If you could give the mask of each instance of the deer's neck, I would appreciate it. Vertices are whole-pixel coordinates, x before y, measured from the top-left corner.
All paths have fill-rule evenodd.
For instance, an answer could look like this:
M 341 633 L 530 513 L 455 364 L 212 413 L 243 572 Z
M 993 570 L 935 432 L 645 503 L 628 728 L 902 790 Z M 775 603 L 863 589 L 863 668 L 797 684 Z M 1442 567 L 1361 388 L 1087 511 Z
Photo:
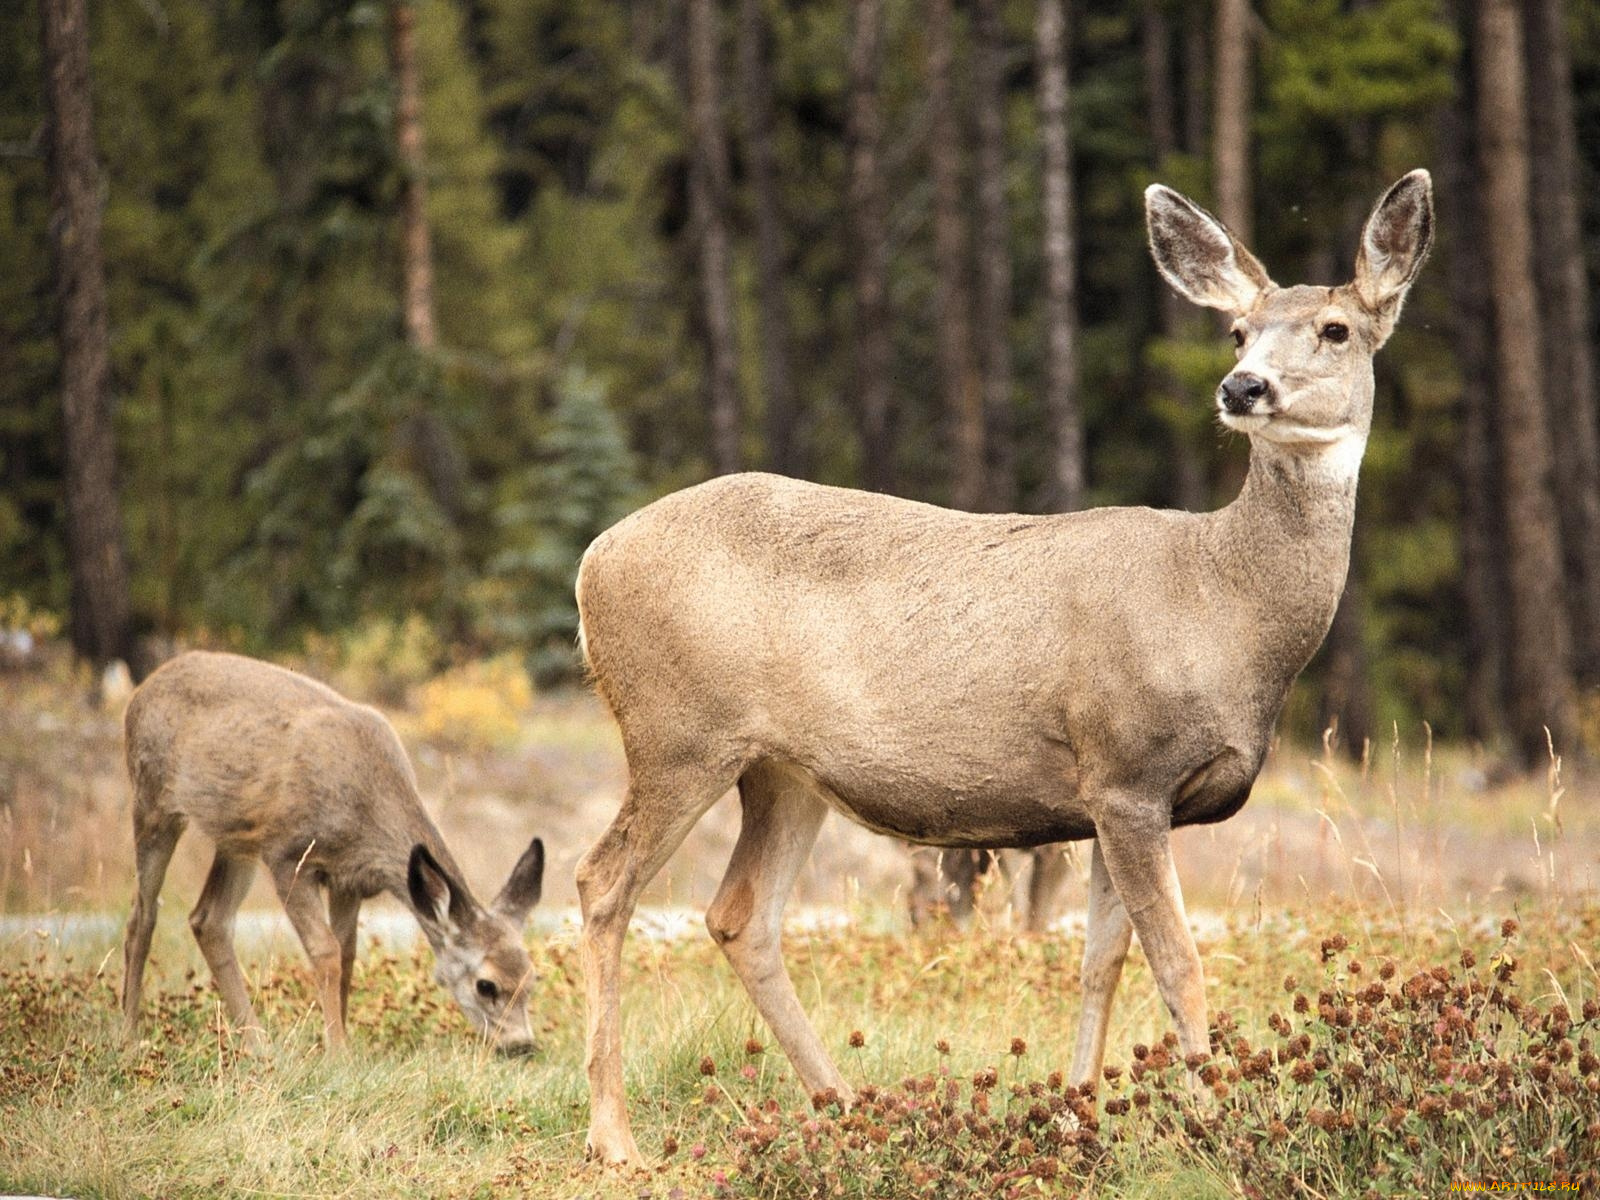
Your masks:
M 437 862 L 459 880 L 462 875 L 441 834 L 415 795 L 406 806 L 403 818 L 394 820 L 386 832 L 382 854 L 373 856 L 373 878 L 368 880 L 366 890 L 371 894 L 387 892 L 406 906 L 410 906 L 408 877 L 410 858 L 416 844 L 424 845 Z
M 1216 514 L 1214 555 L 1224 579 L 1248 616 L 1248 626 L 1261 641 L 1256 651 L 1281 670 L 1285 683 L 1301 670 L 1325 637 L 1344 587 L 1349 565 L 1359 467 L 1367 436 L 1364 429 L 1331 444 L 1288 446 L 1253 437 L 1248 477 L 1238 499 Z

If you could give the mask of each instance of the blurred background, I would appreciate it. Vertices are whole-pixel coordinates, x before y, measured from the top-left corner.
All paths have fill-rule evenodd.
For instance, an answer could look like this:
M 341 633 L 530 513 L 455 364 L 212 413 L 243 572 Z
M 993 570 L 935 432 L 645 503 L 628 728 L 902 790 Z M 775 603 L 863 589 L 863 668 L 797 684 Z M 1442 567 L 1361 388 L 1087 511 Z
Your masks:
M 0 51 L 0 622 L 14 654 L 57 633 L 89 662 L 129 661 L 137 678 L 175 643 L 223 645 L 268 655 L 414 652 L 433 666 L 510 653 L 543 685 L 574 677 L 572 575 L 587 541 L 637 504 L 717 472 L 758 468 L 976 509 L 1043 511 L 1117 503 L 1212 509 L 1236 493 L 1247 446 L 1215 426 L 1210 395 L 1233 359 L 1218 321 L 1172 297 L 1149 265 L 1141 189 L 1161 179 L 1212 207 L 1285 283 L 1346 281 L 1360 223 L 1383 188 L 1412 166 L 1434 171 L 1440 236 L 1397 335 L 1377 361 L 1379 405 L 1363 478 L 1351 582 L 1328 642 L 1290 703 L 1285 730 L 1352 753 L 1417 722 L 1526 766 L 1600 736 L 1600 474 L 1593 290 L 1600 250 L 1600 4 L 1554 0 L 616 0 L 2 0 Z

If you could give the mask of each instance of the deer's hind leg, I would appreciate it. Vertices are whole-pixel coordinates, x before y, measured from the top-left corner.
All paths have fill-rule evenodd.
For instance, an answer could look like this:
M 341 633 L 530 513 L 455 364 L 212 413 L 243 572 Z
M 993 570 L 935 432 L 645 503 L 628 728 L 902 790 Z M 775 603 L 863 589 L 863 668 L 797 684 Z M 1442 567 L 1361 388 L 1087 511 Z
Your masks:
M 811 782 L 788 768 L 763 762 L 746 771 L 739 784 L 743 812 L 741 830 L 721 886 L 706 915 L 707 926 L 791 1062 L 807 1092 L 813 1095 L 831 1089 L 848 1102 L 851 1092 L 804 1012 L 781 955 L 781 925 L 784 909 L 797 874 L 808 857 L 828 807 Z
M 733 783 L 737 772 L 678 764 L 675 769 L 634 770 L 624 802 L 612 824 L 577 865 L 576 880 L 584 920 L 580 946 L 586 986 L 586 1069 L 590 1092 L 590 1126 L 586 1144 L 589 1155 L 609 1163 L 643 1163 L 628 1123 L 622 1073 L 620 992 L 621 952 L 627 928 L 641 892 L 666 862 L 701 816 Z
M 261 1040 L 263 1032 L 252 1006 L 245 981 L 237 960 L 234 945 L 235 921 L 238 910 L 248 892 L 255 870 L 254 859 L 230 856 L 218 850 L 199 899 L 189 917 L 190 927 L 213 975 L 230 1022 L 255 1043 Z
M 126 1035 L 132 1039 L 138 1032 L 143 977 L 159 907 L 159 896 L 169 863 L 186 823 L 181 816 L 165 814 L 142 820 L 135 812 L 136 892 L 125 935 L 122 1003 Z

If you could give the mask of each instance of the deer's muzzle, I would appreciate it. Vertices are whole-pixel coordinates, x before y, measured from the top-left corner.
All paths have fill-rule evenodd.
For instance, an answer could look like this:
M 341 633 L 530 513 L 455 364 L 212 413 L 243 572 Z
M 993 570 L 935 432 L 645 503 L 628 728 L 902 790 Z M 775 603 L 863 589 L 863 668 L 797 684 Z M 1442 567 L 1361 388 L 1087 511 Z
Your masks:
M 1243 415 L 1251 412 L 1258 402 L 1270 403 L 1272 396 L 1272 388 L 1266 380 L 1250 372 L 1233 372 L 1224 379 L 1218 388 L 1218 401 L 1225 411 L 1234 415 Z

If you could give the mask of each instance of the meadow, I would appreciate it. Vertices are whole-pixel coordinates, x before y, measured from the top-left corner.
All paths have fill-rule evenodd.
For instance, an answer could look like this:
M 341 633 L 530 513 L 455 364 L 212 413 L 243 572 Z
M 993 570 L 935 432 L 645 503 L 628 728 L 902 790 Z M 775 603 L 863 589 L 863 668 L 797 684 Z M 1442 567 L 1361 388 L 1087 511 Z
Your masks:
M 623 774 L 606 717 L 581 693 L 512 698 L 510 724 L 492 722 L 494 692 L 456 678 L 453 697 L 409 697 L 394 708 L 440 822 L 473 880 L 498 878 L 531 831 L 551 845 L 547 904 L 534 931 L 536 1056 L 507 1062 L 475 1045 L 395 911 L 373 906 L 351 1001 L 352 1052 L 324 1056 L 312 989 L 300 950 L 273 920 L 240 946 L 272 1043 L 252 1053 L 230 1033 L 184 921 L 208 855 L 193 836 L 170 873 L 140 1043 L 124 1044 L 116 1011 L 130 855 L 114 716 L 87 705 L 82 680 L 52 671 L 4 678 L 0 718 L 0 1190 L 87 1196 L 992 1197 L 1087 1194 L 1234 1196 L 1434 1195 L 1487 1180 L 1600 1187 L 1600 822 L 1595 795 L 1577 778 L 1501 779 L 1483 759 L 1408 730 L 1357 765 L 1316 747 L 1277 746 L 1253 801 L 1233 822 L 1183 835 L 1180 865 L 1208 974 L 1214 1056 L 1200 1067 L 1208 1098 L 1195 1102 L 1167 1034 L 1169 1019 L 1136 947 L 1117 997 L 1106 1074 L 1091 1098 L 1062 1083 L 1077 1017 L 1083 886 L 1072 889 L 1067 917 L 1043 937 L 1016 933 L 997 885 L 971 929 L 908 930 L 904 914 L 905 851 L 831 818 L 793 907 L 786 956 L 803 1000 L 862 1102 L 850 1110 L 803 1093 L 718 952 L 691 918 L 713 890 L 738 818 L 725 801 L 670 865 L 625 953 L 626 1070 L 636 1132 L 655 1169 L 631 1174 L 584 1164 L 583 1003 L 572 906 L 571 865 L 615 810 Z

